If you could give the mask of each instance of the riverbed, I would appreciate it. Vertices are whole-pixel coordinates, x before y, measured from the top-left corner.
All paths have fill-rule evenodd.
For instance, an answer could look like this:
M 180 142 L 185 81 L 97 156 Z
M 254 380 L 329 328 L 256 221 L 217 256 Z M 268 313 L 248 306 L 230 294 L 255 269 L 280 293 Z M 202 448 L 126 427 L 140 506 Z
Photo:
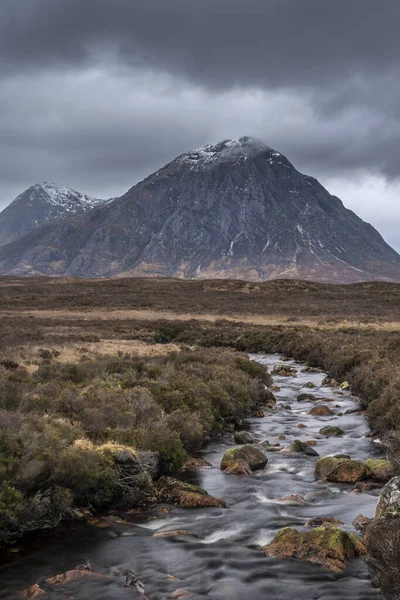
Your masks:
M 355 532 L 352 522 L 360 513 L 370 518 L 374 515 L 379 490 L 353 495 L 354 486 L 315 481 L 314 470 L 317 457 L 269 452 L 266 469 L 250 477 L 224 474 L 219 468 L 221 458 L 228 447 L 234 446 L 233 433 L 211 441 L 201 456 L 213 466 L 208 469 L 196 469 L 186 474 L 186 479 L 203 487 L 211 494 L 225 500 L 227 509 L 183 509 L 169 506 L 169 512 L 137 513 L 133 523 L 107 521 L 90 524 L 71 524 L 20 543 L 15 553 L 2 553 L 0 571 L 0 599 L 18 598 L 18 592 L 36 583 L 46 588 L 45 579 L 89 561 L 93 572 L 100 573 L 102 577 L 89 577 L 49 591 L 43 599 L 116 600 L 141 597 L 135 589 L 124 587 L 124 570 L 134 571 L 145 585 L 148 600 L 163 600 L 178 589 L 190 590 L 192 599 L 239 600 L 255 599 L 282 600 L 375 600 L 382 597 L 371 585 L 370 576 L 363 559 L 353 560 L 342 574 L 334 575 L 319 567 L 295 560 L 279 560 L 265 557 L 260 551 L 282 527 L 292 526 L 303 530 L 307 520 L 318 516 L 333 517 L 344 522 L 344 529 Z M 303 365 L 292 361 L 284 363 L 298 369 L 297 377 L 275 377 L 277 408 L 265 410 L 265 417 L 248 419 L 251 433 L 258 440 L 288 446 L 294 440 L 317 440 L 316 450 L 321 457 L 330 454 L 349 454 L 353 459 L 362 460 L 379 455 L 377 444 L 367 436 L 368 428 L 363 416 L 343 413 L 358 407 L 357 400 L 351 394 L 322 384 L 324 373 L 302 373 Z M 335 412 L 335 416 L 317 417 L 308 414 L 314 404 L 297 402 L 297 395 L 306 391 L 327 399 L 327 405 Z M 323 491 L 303 506 L 289 505 L 279 499 L 290 494 L 305 496 L 315 491 Z M 342 427 L 345 436 L 325 438 L 317 433 L 327 424 Z M 169 538 L 154 538 L 154 533 L 179 529 L 189 531 L 194 535 Z M 253 359 L 272 368 L 280 359 L 275 355 L 254 355 Z M 316 387 L 308 391 L 302 386 L 311 381 Z

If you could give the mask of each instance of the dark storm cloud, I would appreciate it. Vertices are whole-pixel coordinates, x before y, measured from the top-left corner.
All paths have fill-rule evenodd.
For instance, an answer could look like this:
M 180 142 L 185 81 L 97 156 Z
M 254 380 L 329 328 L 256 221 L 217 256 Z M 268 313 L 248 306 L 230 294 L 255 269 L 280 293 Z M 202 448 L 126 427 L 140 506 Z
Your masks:
M 287 155 L 300 169 L 330 182 L 339 177 L 344 190 L 343 181 L 357 178 L 363 187 L 363 173 L 384 178 L 395 186 L 400 173 L 400 45 L 398 35 L 400 4 L 399 0 L 175 0 L 0 0 L 0 205 L 10 201 L 12 196 L 37 180 L 52 179 L 102 197 L 116 195 L 181 152 L 209 141 L 248 134 L 258 137 Z M 394 201 L 393 188 L 388 197 L 389 207 Z
M 360 74 L 382 73 L 392 69 L 398 70 L 400 55 L 398 39 L 398 25 L 400 17 L 400 3 L 396 0 L 338 0 L 334 2 L 320 0 L 25 0 L 2 0 L 0 48 L 4 67 L 26 69 L 60 63 L 77 64 L 91 60 L 100 52 L 116 52 L 123 61 L 134 66 L 143 65 L 178 73 L 205 85 L 219 86 L 258 84 L 264 86 L 278 85 L 291 86 L 321 82 L 326 83 Z

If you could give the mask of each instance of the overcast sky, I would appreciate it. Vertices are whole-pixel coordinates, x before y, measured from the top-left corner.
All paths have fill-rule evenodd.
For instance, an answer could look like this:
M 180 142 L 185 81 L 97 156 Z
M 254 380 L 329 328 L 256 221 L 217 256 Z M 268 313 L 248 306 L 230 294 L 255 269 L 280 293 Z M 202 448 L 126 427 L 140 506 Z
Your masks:
M 180 153 L 207 143 L 244 135 L 255 136 L 286 155 L 299 170 L 316 177 L 348 206 L 379 229 L 389 243 L 400 250 L 400 4 L 399 0 L 183 0 L 0 0 L 0 207 L 4 207 L 29 186 L 42 180 L 55 181 L 96 197 L 115 197 Z

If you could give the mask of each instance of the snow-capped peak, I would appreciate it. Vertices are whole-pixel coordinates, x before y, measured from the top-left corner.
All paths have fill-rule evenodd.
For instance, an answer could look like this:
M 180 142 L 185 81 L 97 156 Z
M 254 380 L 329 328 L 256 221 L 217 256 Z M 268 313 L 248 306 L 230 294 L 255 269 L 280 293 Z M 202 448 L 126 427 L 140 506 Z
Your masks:
M 72 211 L 74 207 L 84 209 L 82 210 L 87 210 L 104 202 L 104 200 L 100 200 L 80 193 L 72 189 L 65 186 L 56 184 L 52 182 L 42 182 L 32 187 L 34 191 L 40 192 L 41 191 L 45 193 L 49 204 L 67 209 L 67 211 L 69 206 L 71 211 Z
M 181 163 L 188 163 L 194 166 L 199 163 L 209 163 L 240 158 L 247 158 L 261 152 L 274 152 L 271 148 L 264 143 L 256 139 L 249 136 L 244 136 L 237 139 L 227 139 L 216 144 L 208 144 L 190 152 L 181 155 L 177 160 Z

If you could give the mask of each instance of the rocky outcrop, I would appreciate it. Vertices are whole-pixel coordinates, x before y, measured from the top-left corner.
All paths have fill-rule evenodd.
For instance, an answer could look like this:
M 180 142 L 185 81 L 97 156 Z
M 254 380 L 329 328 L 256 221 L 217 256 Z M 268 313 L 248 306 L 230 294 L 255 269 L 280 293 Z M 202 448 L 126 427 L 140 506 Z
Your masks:
M 227 450 L 224 455 L 221 462 L 221 470 L 222 470 L 228 473 L 245 474 L 249 474 L 254 471 L 263 469 L 268 463 L 268 459 L 262 450 L 252 445 L 242 445 Z
M 366 550 L 363 544 L 356 536 L 334 526 L 322 526 L 305 532 L 300 532 L 293 528 L 289 527 L 282 529 L 270 544 L 261 548 L 265 555 L 280 558 L 293 558 L 319 565 L 334 573 L 340 573 L 350 560 L 366 554 Z
M 315 477 L 320 480 L 343 483 L 355 483 L 368 477 L 368 472 L 364 464 L 358 461 L 347 458 L 341 458 L 329 456 L 318 459 L 315 469 Z
M 157 483 L 156 493 L 159 501 L 186 508 L 207 507 L 225 507 L 226 505 L 224 501 L 209 495 L 205 490 L 197 486 L 193 485 L 168 477 L 162 477 Z

